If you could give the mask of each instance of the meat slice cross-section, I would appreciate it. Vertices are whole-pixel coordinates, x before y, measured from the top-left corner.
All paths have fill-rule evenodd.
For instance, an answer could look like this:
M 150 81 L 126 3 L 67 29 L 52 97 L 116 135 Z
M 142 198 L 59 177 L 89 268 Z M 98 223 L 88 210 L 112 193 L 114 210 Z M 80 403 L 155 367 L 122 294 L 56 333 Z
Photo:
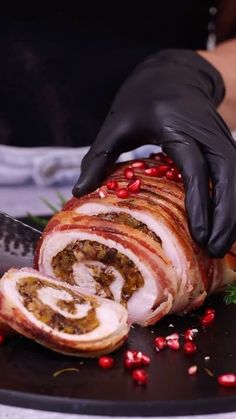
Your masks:
M 29 268 L 25 268 L 20 270 L 10 269 L 2 278 L 0 282 L 0 320 L 19 333 L 51 349 L 65 354 L 79 356 L 96 356 L 113 351 L 123 343 L 128 333 L 127 312 L 123 306 L 113 301 L 82 292 L 79 288 L 45 276 L 36 271 Z

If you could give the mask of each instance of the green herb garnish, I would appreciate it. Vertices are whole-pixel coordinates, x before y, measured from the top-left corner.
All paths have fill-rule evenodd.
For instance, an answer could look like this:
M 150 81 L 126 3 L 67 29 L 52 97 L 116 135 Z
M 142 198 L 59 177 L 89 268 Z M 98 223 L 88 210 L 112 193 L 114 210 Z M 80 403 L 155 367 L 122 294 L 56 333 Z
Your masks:
M 57 371 L 53 373 L 53 377 L 55 378 L 62 374 L 66 372 L 79 372 L 79 369 L 77 368 L 64 368 L 66 369 L 62 369 Z
M 60 191 L 56 191 L 56 194 L 59 199 L 59 206 L 57 207 L 54 205 L 44 197 L 41 197 L 41 200 L 54 214 L 60 211 L 64 206 L 67 201 L 65 197 L 62 195 Z M 38 227 L 36 228 L 40 228 L 44 229 L 46 226 L 48 222 L 48 219 L 41 216 L 37 216 L 32 214 L 33 213 L 28 212 L 27 215 L 27 216 L 31 221 L 33 223 Z
M 232 304 L 232 303 L 236 304 L 236 283 L 234 283 L 227 286 L 225 293 L 226 291 L 226 294 L 224 298 L 224 302 L 228 305 L 228 304 Z
M 43 229 L 47 225 L 48 221 L 49 220 L 40 216 L 36 216 L 32 214 L 29 212 L 28 211 L 27 216 L 30 219 L 32 223 L 37 224 L 35 225 L 39 227 L 37 228 L 41 228 Z

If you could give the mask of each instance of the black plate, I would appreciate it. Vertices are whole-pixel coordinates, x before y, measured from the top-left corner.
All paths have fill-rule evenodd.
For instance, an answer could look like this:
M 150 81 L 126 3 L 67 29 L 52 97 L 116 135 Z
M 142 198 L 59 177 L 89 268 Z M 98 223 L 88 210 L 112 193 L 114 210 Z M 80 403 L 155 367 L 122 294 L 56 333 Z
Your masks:
M 85 360 L 63 356 L 46 349 L 24 338 L 9 338 L 0 348 L 0 403 L 38 409 L 72 413 L 129 416 L 141 416 L 182 415 L 236 411 L 236 390 L 219 387 L 216 380 L 216 376 L 221 373 L 236 372 L 236 309 L 235 305 L 226 306 L 221 295 L 207 303 L 216 308 L 217 317 L 213 326 L 205 331 L 199 325 L 199 316 L 203 309 L 199 311 L 182 318 L 175 316 L 169 317 L 160 322 L 157 326 L 143 329 L 137 327 L 131 330 L 130 336 L 125 346 L 114 354 L 115 366 L 113 370 L 102 370 L 98 365 L 96 360 Z M 158 353 L 154 351 L 153 340 L 156 335 L 165 335 L 174 331 L 181 333 L 188 327 L 199 327 L 199 333 L 197 338 L 198 350 L 197 354 L 193 356 L 184 355 L 182 351 L 173 351 L 169 349 Z M 151 357 L 151 366 L 146 368 L 149 373 L 149 381 L 146 388 L 133 383 L 129 372 L 125 371 L 122 364 L 123 351 L 128 348 L 142 350 Z M 66 372 L 54 378 L 53 373 L 58 370 L 72 367 L 79 368 L 79 372 Z M 194 376 L 188 376 L 187 369 L 194 364 L 198 365 L 198 373 Z M 213 373 L 214 377 L 209 376 L 204 368 L 208 368 Z M 211 358 L 207 363 L 204 359 L 205 355 Z M 174 324 L 174 329 L 168 326 Z

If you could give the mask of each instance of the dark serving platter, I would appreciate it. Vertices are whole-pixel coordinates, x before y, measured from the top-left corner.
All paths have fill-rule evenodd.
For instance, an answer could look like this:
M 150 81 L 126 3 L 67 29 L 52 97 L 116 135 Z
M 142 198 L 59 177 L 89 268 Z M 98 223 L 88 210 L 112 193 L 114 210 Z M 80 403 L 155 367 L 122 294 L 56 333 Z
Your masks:
M 217 385 L 217 374 L 232 372 L 236 373 L 236 305 L 225 305 L 222 294 L 209 300 L 204 307 L 183 317 L 175 316 L 170 316 L 164 319 L 155 326 L 145 328 L 133 327 L 125 345 L 114 353 L 115 365 L 112 370 L 104 370 L 99 367 L 96 359 L 84 359 L 66 356 L 53 352 L 23 337 L 9 337 L 0 348 L 0 403 L 16 406 L 45 410 L 72 413 L 115 416 L 169 416 L 203 414 L 236 411 L 236 389 L 224 388 Z M 197 354 L 189 356 L 184 354 L 182 348 L 178 351 L 167 349 L 158 353 L 154 349 L 153 341 L 156 336 L 177 332 L 181 334 L 189 327 L 197 327 L 199 331 L 196 341 L 198 348 Z M 129 371 L 123 369 L 123 357 L 124 351 L 129 348 L 142 351 L 151 357 L 151 365 L 145 368 L 149 374 L 149 380 L 147 386 L 139 386 L 133 382 Z M 205 307 L 214 307 L 216 311 L 216 320 L 212 326 L 205 330 L 200 326 L 199 317 L 203 312 Z M 188 367 L 192 365 L 198 365 L 198 371 L 196 375 L 188 376 Z M 67 371 L 55 377 L 53 373 L 66 368 L 75 368 L 80 371 Z M 208 362 L 204 357 L 209 357 Z
M 210 300 L 208 304 L 216 309 L 217 319 L 210 329 L 204 330 L 199 326 L 199 316 L 203 309 L 184 317 L 171 316 L 166 318 L 154 327 L 142 328 L 136 327 L 132 329 L 127 343 L 114 354 L 115 366 L 112 370 L 103 370 L 99 367 L 96 359 L 84 359 L 67 357 L 48 350 L 33 342 L 21 337 L 8 338 L 0 348 L 0 403 L 37 409 L 74 413 L 116 416 L 154 416 L 198 414 L 236 411 L 236 389 L 223 388 L 218 385 L 216 378 L 218 374 L 229 372 L 236 372 L 236 305 L 226 306 L 223 302 L 222 296 Z M 154 349 L 153 340 L 156 335 L 165 335 L 174 331 L 181 333 L 188 327 L 199 327 L 199 333 L 197 338 L 198 350 L 197 355 L 187 356 L 181 350 L 175 351 L 168 349 L 158 353 Z M 151 365 L 146 368 L 149 373 L 149 383 L 144 387 L 134 384 L 128 371 L 123 369 L 123 352 L 128 348 L 140 350 L 151 357 Z M 198 365 L 198 373 L 194 376 L 189 376 L 187 372 L 189 365 Z M 55 372 L 65 368 L 78 368 L 78 372 L 65 372 L 53 378 Z M 210 356 L 209 362 L 204 360 L 204 356 Z M 209 371 L 215 375 L 210 377 Z M 175 327 L 168 327 L 171 323 Z

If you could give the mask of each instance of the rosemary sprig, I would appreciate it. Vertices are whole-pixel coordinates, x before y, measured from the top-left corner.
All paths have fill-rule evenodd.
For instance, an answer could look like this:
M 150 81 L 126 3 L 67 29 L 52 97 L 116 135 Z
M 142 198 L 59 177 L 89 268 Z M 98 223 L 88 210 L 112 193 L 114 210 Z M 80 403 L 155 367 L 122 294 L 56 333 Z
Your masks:
M 62 195 L 60 191 L 56 191 L 56 194 L 59 199 L 59 207 L 57 207 L 50 202 L 47 198 L 43 197 L 40 198 L 43 203 L 50 209 L 54 212 L 52 213 L 56 213 L 62 209 L 66 202 L 66 198 Z
M 55 372 L 54 372 L 52 376 L 55 378 L 62 374 L 66 372 L 79 372 L 79 369 L 77 368 L 73 368 L 73 367 L 71 368 L 66 368 L 59 370 Z
M 228 304 L 232 304 L 232 303 L 236 304 L 236 283 L 234 283 L 227 286 L 225 293 L 226 291 L 226 294 L 224 298 L 224 302 L 228 305 Z
M 62 195 L 60 191 L 56 191 L 56 194 L 59 199 L 59 204 L 58 208 L 49 201 L 48 200 L 47 198 L 43 197 L 40 198 L 43 203 L 51 210 L 52 210 L 54 214 L 56 213 L 62 209 L 66 202 L 66 200 L 64 196 Z M 48 219 L 40 216 L 33 215 L 33 214 L 29 212 L 28 211 L 27 216 L 35 225 L 36 223 L 37 228 L 41 228 L 44 229 L 48 222 Z
M 45 198 L 43 197 L 40 198 L 41 200 L 47 207 L 53 211 L 53 213 L 55 213 L 59 211 L 60 210 L 49 201 Z
M 28 211 L 27 216 L 34 224 L 36 224 L 39 228 L 41 227 L 42 229 L 47 225 L 48 221 L 49 220 L 40 216 L 36 216 L 32 214 L 29 212 Z
M 60 191 L 57 191 L 56 194 L 59 199 L 59 200 L 61 207 L 63 207 L 67 201 L 65 197 L 64 197 Z

